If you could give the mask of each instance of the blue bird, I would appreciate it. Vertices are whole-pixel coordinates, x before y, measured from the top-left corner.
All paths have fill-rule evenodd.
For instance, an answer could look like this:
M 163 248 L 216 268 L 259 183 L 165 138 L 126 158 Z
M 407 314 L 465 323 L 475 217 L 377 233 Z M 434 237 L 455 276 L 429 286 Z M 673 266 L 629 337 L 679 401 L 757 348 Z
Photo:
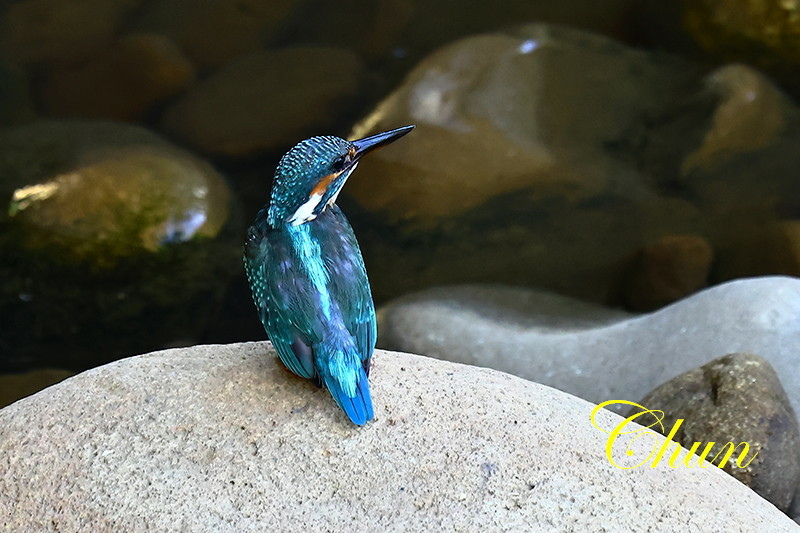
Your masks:
M 300 142 L 281 158 L 276 170 L 270 203 L 260 210 L 247 236 L 244 257 L 245 270 L 262 323 L 281 360 L 290 371 L 328 389 L 336 402 L 356 425 L 363 425 L 374 417 L 368 382 L 370 362 L 377 336 L 375 311 L 364 263 L 353 231 L 348 221 L 335 202 L 340 191 L 362 156 L 401 137 L 413 129 L 412 125 L 353 141 L 331 136 L 314 137 Z

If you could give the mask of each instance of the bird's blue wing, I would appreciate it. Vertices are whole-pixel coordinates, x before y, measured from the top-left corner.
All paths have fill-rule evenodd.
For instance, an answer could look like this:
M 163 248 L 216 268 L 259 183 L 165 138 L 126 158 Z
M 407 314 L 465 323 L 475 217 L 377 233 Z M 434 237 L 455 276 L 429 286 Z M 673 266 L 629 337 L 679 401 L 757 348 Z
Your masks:
M 377 330 L 376 317 L 372 301 L 370 297 L 368 302 L 363 300 L 360 305 L 352 310 L 352 318 L 346 326 L 353 336 L 361 357 L 362 364 L 368 376 L 370 367 L 369 363 L 375 347 L 377 335 Z
M 301 377 L 312 379 L 316 377 L 312 350 L 310 346 L 313 341 L 306 332 L 302 332 L 287 316 L 292 316 L 286 302 L 271 296 L 271 290 L 268 284 L 270 277 L 270 270 L 275 268 L 275 255 L 270 248 L 270 244 L 266 238 L 261 237 L 251 228 L 245 246 L 244 264 L 248 280 L 252 290 L 254 302 L 258 310 L 261 321 L 280 359 L 289 370 Z
M 302 268 L 292 249 L 289 237 L 282 232 L 267 230 L 262 234 L 252 227 L 245 246 L 245 266 L 255 302 L 266 330 L 281 359 L 290 370 L 303 377 L 314 378 L 317 372 L 314 364 L 313 347 L 326 340 L 322 338 L 323 332 L 330 329 L 321 324 L 319 292 Z M 325 267 L 330 304 L 336 308 L 335 316 L 350 334 L 363 367 L 367 373 L 377 337 L 376 320 L 370 288 L 359 247 L 349 223 L 335 204 L 321 215 L 310 231 L 312 241 L 320 244 Z
M 320 215 L 316 221 L 297 228 L 270 229 L 258 224 L 251 228 L 245 248 L 245 267 L 262 322 L 282 362 L 297 375 L 315 380 L 328 389 L 337 403 L 354 423 L 361 425 L 374 417 L 367 376 L 376 338 L 376 319 L 371 294 L 359 248 L 348 222 L 336 207 L 332 207 Z
M 352 336 L 358 350 L 365 371 L 369 373 L 369 362 L 375 347 L 377 335 L 376 317 L 370 287 L 361 253 L 355 236 L 346 218 L 337 206 L 333 205 L 329 208 L 337 226 L 335 234 L 338 239 L 337 245 L 327 255 L 330 259 L 327 266 L 331 272 L 331 291 L 339 305 L 345 326 Z

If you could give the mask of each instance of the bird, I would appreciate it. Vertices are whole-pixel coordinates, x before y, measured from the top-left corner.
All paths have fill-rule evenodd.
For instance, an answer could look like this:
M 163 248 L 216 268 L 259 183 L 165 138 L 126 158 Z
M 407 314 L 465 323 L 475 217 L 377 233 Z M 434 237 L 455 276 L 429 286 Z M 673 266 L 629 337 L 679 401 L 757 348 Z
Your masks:
M 402 137 L 415 127 L 410 125 L 352 141 L 334 136 L 311 137 L 295 145 L 281 158 L 276 168 L 269 202 L 259 211 L 247 234 L 244 249 L 244 264 L 253 299 L 266 333 L 283 364 L 293 373 L 327 389 L 335 401 L 354 424 L 362 426 L 375 417 L 368 381 L 371 360 L 377 337 L 376 315 L 370 287 L 362 255 L 351 225 L 336 203 L 339 193 L 363 156 Z

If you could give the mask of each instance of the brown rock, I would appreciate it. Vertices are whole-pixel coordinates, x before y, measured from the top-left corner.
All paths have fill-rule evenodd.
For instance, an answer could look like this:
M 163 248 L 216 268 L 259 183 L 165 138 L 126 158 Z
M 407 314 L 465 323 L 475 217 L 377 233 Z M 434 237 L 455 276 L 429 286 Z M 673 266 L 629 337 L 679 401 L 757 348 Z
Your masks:
M 730 280 L 741 275 L 797 274 L 783 218 L 800 210 L 799 152 L 800 126 L 797 107 L 761 73 L 741 65 L 722 66 L 704 77 L 690 65 L 653 53 L 645 53 L 578 30 L 534 25 L 505 33 L 474 36 L 444 47 L 421 62 L 404 82 L 354 128 L 353 137 L 409 123 L 418 125 L 408 138 L 365 159 L 344 190 L 342 201 L 357 204 L 347 210 L 358 232 L 379 300 L 441 284 L 495 282 L 539 287 L 616 306 L 626 291 L 635 308 L 653 309 L 702 286 L 707 270 L 705 252 L 672 249 L 676 263 L 662 268 L 683 269 L 683 283 L 639 279 L 628 287 L 630 257 L 665 235 L 703 235 L 716 252 L 710 283 Z M 696 270 L 685 254 L 697 254 Z M 634 301 L 648 293 L 652 301 Z
M 96 365 L 111 353 L 118 358 L 149 347 L 181 342 L 200 334 L 233 274 L 241 270 L 241 233 L 228 184 L 208 163 L 172 145 L 148 130 L 122 123 L 71 120 L 67 121 L 41 121 L 0 132 L 0 257 L 0 304 L 4 326 L 0 328 L 0 358 L 6 368 L 21 369 L 46 365 L 77 369 Z
M 259 50 L 275 39 L 286 24 L 298 4 L 303 4 L 306 0 L 241 0 L 234 2 L 226 0 L 161 0 L 148 4 L 132 27 L 138 31 L 152 32 L 164 35 L 176 42 L 198 68 L 203 69 L 219 66 L 241 55 Z
M 685 175 L 698 168 L 707 169 L 720 161 L 733 155 L 756 151 L 772 144 L 777 140 L 787 124 L 787 118 L 793 112 L 789 100 L 762 74 L 750 67 L 736 64 L 722 67 L 711 73 L 706 79 L 706 90 L 716 96 L 719 100 L 701 144 L 685 157 L 680 171 Z
M 162 123 L 164 129 L 204 151 L 232 156 L 243 156 L 262 150 L 283 149 L 310 135 L 326 133 L 355 97 L 362 78 L 362 64 L 355 55 L 345 50 L 315 47 L 299 47 L 282 50 L 259 52 L 234 61 L 191 89 L 165 112 Z
M 413 136 L 364 160 L 345 192 L 370 211 L 380 211 L 392 221 L 403 220 L 429 226 L 505 195 L 511 201 L 557 200 L 572 204 L 597 198 L 635 175 L 607 146 L 631 135 L 641 127 L 641 115 L 659 106 L 693 70 L 683 63 L 657 60 L 654 56 L 624 47 L 598 35 L 544 25 L 531 25 L 509 34 L 480 35 L 461 40 L 436 51 L 413 70 L 403 84 L 353 129 L 352 138 L 408 122 L 418 125 Z M 611 83 L 591 83 L 603 79 Z
M 166 37 L 155 35 L 129 35 L 77 65 L 65 65 L 53 70 L 42 91 L 41 99 L 49 114 L 57 116 L 76 116 L 122 120 L 136 120 L 155 104 L 181 92 L 190 84 L 194 77 L 194 68 L 177 47 Z
M 711 0 L 697 0 L 690 2 L 684 2 L 683 23 L 696 42 L 709 53 L 726 60 L 748 61 L 764 68 L 784 70 L 800 64 L 800 4 L 792 0 L 733 0 L 722 2 Z
M 713 252 L 711 245 L 705 238 L 695 235 L 671 235 L 662 237 L 654 244 L 644 248 L 637 260 L 636 271 L 629 283 L 627 291 L 627 303 L 633 310 L 644 311 L 653 310 L 683 298 L 699 290 L 705 286 L 712 262 Z
M 800 153 L 796 150 L 800 133 L 797 107 L 761 73 L 743 65 L 729 65 L 715 70 L 704 79 L 703 87 L 670 117 L 665 116 L 659 131 L 643 149 L 645 165 L 666 187 L 702 208 L 703 218 L 684 227 L 709 236 L 715 249 L 715 262 L 711 282 L 766 274 L 800 275 L 800 266 L 794 252 L 792 222 L 785 214 L 798 212 L 800 193 L 800 183 L 796 178 L 796 170 L 800 164 Z
M 672 104 L 694 71 L 690 64 L 628 48 L 603 37 L 563 27 L 532 25 L 512 32 L 474 36 L 447 46 L 422 61 L 406 80 L 353 129 L 351 138 L 413 122 L 418 127 L 406 139 L 365 158 L 343 193 L 342 201 L 360 204 L 347 210 L 357 229 L 379 300 L 436 285 L 487 281 L 541 287 L 603 303 L 620 296 L 620 284 L 632 254 L 648 240 L 667 233 L 697 232 L 691 225 L 700 218 L 696 205 L 674 195 L 664 199 L 650 187 L 653 181 L 635 162 L 646 134 L 647 117 Z
M 491 2 L 472 2 L 468 6 L 460 0 L 438 0 L 434 2 L 423 0 L 341 0 L 337 2 L 320 2 L 314 5 L 316 15 L 304 21 L 295 31 L 307 42 L 322 42 L 357 50 L 362 57 L 385 59 L 387 55 L 393 54 L 412 59 L 437 47 L 466 36 L 520 24 L 522 22 L 536 21 L 591 30 L 607 35 L 618 36 L 624 33 L 625 22 L 637 0 L 605 0 L 601 3 L 591 0 L 571 0 L 564 2 L 521 2 L 514 0 L 498 0 Z
M 748 226 L 740 228 L 737 235 L 723 244 L 719 251 L 719 265 L 717 275 L 725 279 L 730 279 L 754 276 L 766 271 L 793 276 L 800 276 L 800 220 L 779 220 L 759 223 L 755 221 Z
M 112 38 L 129 15 L 141 4 L 143 0 L 72 0 L 67 2 L 60 0 L 25 0 L 11 3 L 3 15 L 0 25 L 0 43 L 7 59 L 13 63 L 24 67 L 81 59 Z
M 716 443 L 708 456 L 712 458 L 721 451 L 725 443 L 732 442 L 735 446 L 745 441 L 751 450 L 746 457 L 754 459 L 742 469 L 735 462 L 742 450 L 740 446 L 722 469 L 741 481 L 782 510 L 787 510 L 800 483 L 800 432 L 797 418 L 776 373 L 765 359 L 751 354 L 739 353 L 725 356 L 700 367 L 680 375 L 653 390 L 639 403 L 649 409 L 664 411 L 664 426 L 668 432 L 680 418 L 684 420 L 673 439 L 688 450 L 695 442 Z

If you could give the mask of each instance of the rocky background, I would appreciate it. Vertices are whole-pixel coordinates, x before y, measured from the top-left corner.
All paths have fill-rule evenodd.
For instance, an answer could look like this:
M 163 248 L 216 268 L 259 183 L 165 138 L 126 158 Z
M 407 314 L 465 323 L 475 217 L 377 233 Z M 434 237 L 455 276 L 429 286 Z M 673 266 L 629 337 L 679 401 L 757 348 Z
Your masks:
M 262 338 L 237 259 L 244 228 L 268 197 L 274 163 L 293 143 L 313 134 L 362 135 L 412 122 L 418 126 L 412 137 L 365 160 L 340 199 L 360 238 L 378 302 L 441 284 L 487 282 L 542 288 L 631 311 L 652 311 L 707 286 L 744 276 L 800 273 L 799 167 L 796 63 L 792 44 L 800 33 L 797 11 L 778 1 L 714 3 L 607 1 L 465 3 L 452 1 L 352 0 L 333 6 L 318 0 L 247 1 L 23 0 L 4 3 L 0 18 L 0 204 L 0 341 L 2 370 L 16 372 L 46 366 L 81 370 L 115 358 L 169 345 Z
M 739 478 L 792 517 L 800 514 L 800 442 L 795 412 L 800 408 L 797 344 L 800 335 L 800 112 L 800 4 L 777 0 L 604 0 L 520 1 L 320 0 L 6 0 L 0 11 L 0 407 L 70 375 L 117 359 L 165 347 L 264 339 L 240 265 L 245 227 L 268 197 L 276 160 L 294 143 L 313 134 L 335 134 L 351 138 L 412 123 L 418 126 L 410 136 L 364 160 L 339 199 L 360 240 L 380 312 L 382 347 L 500 369 L 596 402 L 624 396 L 691 422 L 682 443 L 735 439 L 757 442 L 765 460 Z

